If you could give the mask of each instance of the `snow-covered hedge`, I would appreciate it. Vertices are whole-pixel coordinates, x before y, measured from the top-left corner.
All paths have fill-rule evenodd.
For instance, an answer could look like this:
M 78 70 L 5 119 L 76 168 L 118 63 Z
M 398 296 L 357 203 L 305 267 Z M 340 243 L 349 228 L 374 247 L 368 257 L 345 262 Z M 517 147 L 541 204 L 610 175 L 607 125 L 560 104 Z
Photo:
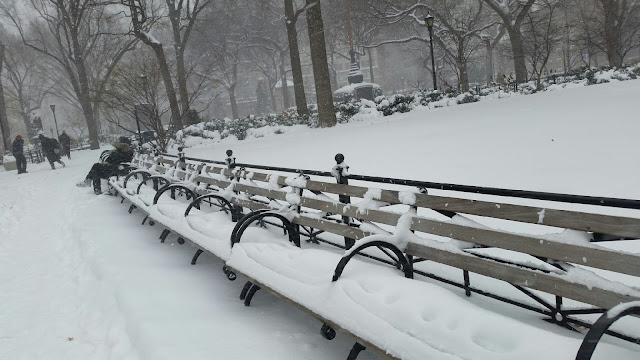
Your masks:
M 419 90 L 409 94 L 394 94 L 390 96 L 380 96 L 376 98 L 374 102 L 366 100 L 357 101 L 353 100 L 349 102 L 337 104 L 338 117 L 341 122 L 346 122 L 354 119 L 355 115 L 362 114 L 364 110 L 370 113 L 369 109 L 374 108 L 383 116 L 388 116 L 397 113 L 403 113 L 411 111 L 420 106 L 425 107 L 434 108 L 475 102 L 480 100 L 480 96 L 471 92 L 461 93 L 455 89 L 451 89 L 443 92 L 433 91 Z
M 214 119 L 189 126 L 182 130 L 177 132 L 176 137 L 176 142 L 186 147 L 192 147 L 198 145 L 205 145 L 217 143 L 227 138 L 242 140 L 249 138 L 257 138 L 277 134 L 281 134 L 293 126 L 298 125 L 313 127 L 317 127 L 317 113 L 310 116 L 300 116 L 296 114 L 291 115 L 285 114 L 272 114 L 260 117 L 254 116 L 233 120 L 228 118 L 222 119 Z
M 408 94 L 395 94 L 388 96 L 379 96 L 373 101 L 368 100 L 350 101 L 335 104 L 338 122 L 343 123 L 363 120 L 371 117 L 384 116 L 408 112 L 418 108 L 436 108 L 452 106 L 480 101 L 485 98 L 499 98 L 532 94 L 539 91 L 535 80 L 518 85 L 516 92 L 511 86 L 495 86 L 475 88 L 468 92 L 462 93 L 456 89 L 437 91 L 418 90 Z M 287 132 L 294 126 L 318 127 L 317 112 L 307 117 L 295 114 L 273 114 L 265 116 L 251 116 L 240 119 L 215 119 L 187 127 L 176 134 L 176 143 L 186 147 L 213 145 L 228 138 L 240 140 L 263 137 Z M 555 74 L 542 80 L 542 91 L 552 91 L 569 87 L 575 87 L 599 84 L 614 81 L 622 81 L 640 78 L 640 64 L 619 69 L 607 67 L 592 68 L 584 67 L 575 69 L 563 74 Z

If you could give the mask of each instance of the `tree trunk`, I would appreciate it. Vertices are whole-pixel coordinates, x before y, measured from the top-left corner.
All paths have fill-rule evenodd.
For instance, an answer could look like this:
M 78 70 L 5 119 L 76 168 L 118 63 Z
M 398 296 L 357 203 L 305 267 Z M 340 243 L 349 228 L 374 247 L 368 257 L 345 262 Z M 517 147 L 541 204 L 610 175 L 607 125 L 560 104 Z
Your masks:
M 296 24 L 296 19 L 294 19 L 294 15 L 293 0 L 284 0 L 285 12 L 286 21 L 285 22 L 287 31 L 290 59 L 294 86 L 294 90 L 297 112 L 300 115 L 309 115 L 305 91 L 301 65 Z
M 280 78 L 283 101 L 283 110 L 290 108 L 289 97 L 288 83 L 285 69 L 285 54 L 281 52 L 280 57 Z M 275 107 L 273 110 L 275 111 Z
M 187 79 L 184 60 L 184 48 L 180 47 L 176 47 L 176 71 L 178 87 L 180 97 L 181 107 L 181 114 L 187 114 L 190 108 L 190 104 L 188 91 L 187 86 Z
M 77 85 L 74 89 L 84 115 L 87 124 L 90 146 L 92 150 L 100 148 L 98 127 L 94 115 L 89 84 L 88 76 L 84 62 L 84 58 L 80 55 L 83 53 L 79 40 L 80 35 L 77 30 L 77 28 L 71 27 L 70 35 L 73 48 L 73 52 L 76 56 L 74 62 L 77 73 Z
M 34 134 L 31 133 L 31 126 L 30 119 L 27 113 L 20 111 L 19 113 L 21 118 L 22 118 L 26 133 L 27 137 L 31 138 Z
M 2 145 L 0 156 L 4 155 L 4 150 L 7 149 L 8 150 L 12 148 L 10 129 L 6 110 L 6 106 L 4 96 L 4 87 L 0 82 L 0 134 L 2 137 Z M 5 45 L 0 43 L 0 80 L 2 75 L 2 71 L 4 67 L 5 51 Z
M 184 126 L 183 125 L 180 109 L 177 99 L 176 92 L 172 81 L 170 72 L 162 44 L 158 43 L 149 43 L 156 55 L 165 87 L 167 97 L 169 101 L 172 119 L 171 120 L 177 131 L 182 130 Z
M 459 86 L 461 92 L 467 92 L 469 89 L 469 79 L 468 75 L 467 66 L 464 56 L 464 50 L 463 43 L 459 41 L 457 52 L 457 64 L 459 75 Z
M 186 69 L 184 60 L 184 56 L 187 39 L 181 39 L 182 23 L 186 19 L 182 19 L 182 6 L 178 6 L 174 1 L 167 0 L 166 2 L 169 13 L 169 19 L 171 24 L 174 41 L 174 49 L 176 57 L 176 73 L 177 87 L 180 98 L 180 104 L 181 114 L 187 114 L 190 106 L 187 85 L 187 80 Z M 185 21 L 192 21 L 190 18 Z
M 319 123 L 320 127 L 332 127 L 337 123 L 332 94 L 330 76 L 327 60 L 325 39 L 324 34 L 324 28 L 321 11 L 320 0 L 306 0 L 306 4 L 308 8 L 306 14 L 310 44 L 311 55 L 314 77 L 316 92 L 316 98 L 318 107 Z
M 370 83 L 375 83 L 375 80 L 373 66 L 373 58 L 371 52 L 371 48 L 369 48 L 367 49 L 369 64 Z
M 515 73 L 515 78 L 517 83 L 523 83 L 527 81 L 527 73 L 522 34 L 519 28 L 515 28 L 510 26 L 507 29 L 509 36 L 513 53 L 513 57 Z
M 516 78 L 516 82 L 521 83 L 525 82 L 527 78 L 527 73 L 522 34 L 520 28 L 524 16 L 528 13 L 536 0 L 519 1 L 517 8 L 517 13 L 512 13 L 510 7 L 511 2 L 492 0 L 485 0 L 486 4 L 495 11 L 497 15 L 501 18 L 506 29 L 509 35 L 513 54 L 514 67 Z
M 269 86 L 269 94 L 271 103 L 271 107 L 273 112 L 277 112 L 278 106 L 274 92 L 274 89 L 275 85 L 271 79 L 268 80 Z
M 491 45 L 491 41 L 488 37 L 485 41 L 486 55 L 486 77 L 487 83 L 488 85 L 492 83 L 493 81 L 493 53 Z
M 619 19 L 619 5 L 617 1 L 609 0 L 601 0 L 604 12 L 605 19 L 604 20 L 604 32 L 606 45 L 606 49 L 609 65 L 613 67 L 622 67 L 623 59 L 621 55 L 621 30 L 620 26 L 621 19 Z
M 331 88 L 333 92 L 335 88 L 336 90 L 337 88 L 338 80 L 337 73 L 335 65 L 335 59 L 333 51 L 329 57 L 328 57 L 330 61 L 328 64 L 330 63 L 331 65 L 332 66 L 328 67 L 330 72 L 330 82 L 332 87 Z
M 232 113 L 232 119 L 239 119 L 239 116 L 237 102 L 235 94 L 235 86 L 232 86 L 228 88 L 227 89 L 229 95 L 229 99 L 231 107 Z

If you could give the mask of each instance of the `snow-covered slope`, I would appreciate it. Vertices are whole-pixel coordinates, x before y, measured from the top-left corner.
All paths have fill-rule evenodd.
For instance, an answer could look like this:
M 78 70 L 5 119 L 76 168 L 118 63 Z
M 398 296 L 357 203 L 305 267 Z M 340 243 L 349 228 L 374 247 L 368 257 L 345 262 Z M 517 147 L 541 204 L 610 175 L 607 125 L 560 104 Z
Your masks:
M 345 358 L 353 342 L 341 335 L 329 343 L 319 335 L 320 323 L 267 293 L 258 294 L 248 309 L 237 298 L 243 282 L 228 282 L 221 272 L 222 262 L 203 255 L 196 266 L 189 265 L 195 249 L 187 245 L 179 246 L 171 236 L 164 245 L 158 242 L 159 228 L 140 227 L 141 216 L 128 214 L 119 199 L 91 194 L 91 190 L 75 188 L 74 183 L 82 179 L 100 151 L 75 152 L 66 169 L 50 170 L 47 164 L 29 165 L 28 174 L 0 171 L 0 359 L 340 359 Z M 237 142 L 228 142 L 214 148 L 189 149 L 188 157 L 223 159 L 225 150 L 233 149 L 239 162 L 329 170 L 336 152 L 343 153 L 352 173 L 398 177 L 441 182 L 640 199 L 637 141 L 640 81 L 629 81 L 497 100 L 434 110 L 419 110 L 403 115 L 370 119 L 329 129 L 297 129 L 283 134 Z M 528 322 L 538 330 L 566 334 L 563 329 L 539 320 L 537 315 L 480 296 L 454 302 L 472 302 L 473 306 Z M 626 251 L 640 252 L 640 243 L 633 241 L 623 243 Z M 358 359 L 377 359 L 377 355 L 364 351 Z M 527 340 L 520 338 L 502 345 L 507 347 Z M 620 346 L 640 350 L 626 343 Z M 608 354 L 595 354 L 606 360 Z M 561 352 L 572 353 L 568 347 Z
M 256 139 L 223 143 L 213 148 L 195 148 L 187 150 L 187 157 L 225 159 L 225 149 L 233 149 L 238 162 L 316 169 L 328 171 L 336 163 L 332 160 L 336 153 L 343 153 L 352 173 L 406 178 L 429 181 L 594 195 L 640 199 L 640 190 L 633 160 L 638 153 L 637 140 L 640 124 L 637 120 L 640 113 L 640 80 L 540 93 L 532 95 L 490 100 L 447 108 L 421 110 L 342 125 L 333 128 L 312 130 L 297 127 L 290 132 Z

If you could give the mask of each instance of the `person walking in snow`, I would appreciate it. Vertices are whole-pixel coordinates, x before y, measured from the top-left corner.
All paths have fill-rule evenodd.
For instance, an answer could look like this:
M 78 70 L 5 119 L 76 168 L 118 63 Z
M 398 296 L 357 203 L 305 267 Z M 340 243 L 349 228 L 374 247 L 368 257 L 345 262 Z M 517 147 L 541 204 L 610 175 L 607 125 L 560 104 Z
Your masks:
M 26 168 L 27 164 L 23 149 L 24 144 L 24 140 L 22 139 L 21 135 L 17 135 L 12 145 L 12 153 L 16 160 L 17 166 L 18 174 L 27 173 Z
M 54 162 L 58 162 L 64 167 L 66 166 L 64 162 L 61 161 L 60 155 L 60 148 L 59 144 L 57 140 L 53 138 L 48 138 L 41 134 L 40 133 L 39 137 L 41 144 L 42 149 L 51 166 L 52 169 L 55 170 Z
M 75 185 L 79 187 L 89 187 L 93 182 L 94 192 L 97 195 L 102 194 L 101 185 L 101 179 L 107 179 L 111 176 L 115 176 L 122 167 L 122 163 L 131 162 L 133 158 L 133 152 L 129 139 L 125 137 L 120 137 L 117 142 L 112 143 L 115 149 L 101 155 L 102 163 L 95 163 L 92 167 L 84 180 Z
M 71 139 L 67 133 L 66 134 L 66 130 L 63 130 L 61 135 L 59 137 L 59 141 L 62 146 L 63 150 L 63 154 L 61 155 L 67 155 L 68 159 L 70 159 L 70 147 Z

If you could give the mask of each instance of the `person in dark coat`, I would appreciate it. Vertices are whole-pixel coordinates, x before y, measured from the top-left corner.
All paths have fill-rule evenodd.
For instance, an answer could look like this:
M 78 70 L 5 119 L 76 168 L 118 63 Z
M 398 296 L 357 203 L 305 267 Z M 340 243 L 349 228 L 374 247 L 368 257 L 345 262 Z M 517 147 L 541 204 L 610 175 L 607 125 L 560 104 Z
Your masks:
M 62 156 L 67 155 L 68 159 L 70 159 L 70 149 L 71 139 L 67 133 L 66 134 L 66 130 L 63 130 L 61 135 L 59 137 L 59 141 L 62 146 L 63 150 Z
M 17 135 L 12 145 L 12 151 L 13 155 L 16 159 L 18 174 L 27 173 L 26 168 L 27 164 L 23 149 L 24 144 L 24 140 L 22 139 L 21 135 Z
M 66 166 L 64 162 L 61 161 L 60 153 L 60 149 L 58 141 L 52 138 L 48 138 L 41 134 L 40 133 L 39 138 L 41 142 L 41 147 L 51 166 L 51 168 L 55 170 L 54 162 L 58 162 L 64 167 Z
M 131 162 L 133 158 L 133 151 L 131 147 L 130 140 L 125 137 L 120 137 L 117 142 L 112 143 L 115 149 L 101 154 L 101 163 L 95 163 L 90 170 L 84 181 L 81 182 L 75 185 L 81 187 L 89 187 L 93 182 L 94 192 L 96 195 L 102 194 L 101 185 L 101 179 L 107 179 L 112 176 L 116 175 L 121 168 L 123 163 Z

